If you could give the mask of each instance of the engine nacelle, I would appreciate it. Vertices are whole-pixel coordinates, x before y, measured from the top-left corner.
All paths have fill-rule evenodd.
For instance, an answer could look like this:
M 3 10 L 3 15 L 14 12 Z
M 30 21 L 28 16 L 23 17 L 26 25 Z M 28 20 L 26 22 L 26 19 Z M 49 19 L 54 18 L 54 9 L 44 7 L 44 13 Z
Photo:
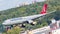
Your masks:
M 37 22 L 33 22 L 33 24 L 37 24 Z
M 33 20 L 28 20 L 27 23 L 31 24 L 32 22 L 33 24 Z
M 34 25 L 38 23 L 33 21 L 33 20 L 28 20 L 27 23 Z

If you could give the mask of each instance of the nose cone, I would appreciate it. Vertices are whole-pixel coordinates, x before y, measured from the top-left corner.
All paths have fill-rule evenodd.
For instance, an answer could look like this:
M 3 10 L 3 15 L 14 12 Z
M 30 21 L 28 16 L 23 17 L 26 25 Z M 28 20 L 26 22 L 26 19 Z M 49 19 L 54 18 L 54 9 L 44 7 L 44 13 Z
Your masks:
M 5 21 L 5 22 L 2 23 L 2 25 L 7 25 L 9 23 Z
M 6 23 L 2 23 L 2 25 L 6 25 Z
M 10 20 L 5 20 L 2 24 L 2 25 L 6 25 L 10 24 Z

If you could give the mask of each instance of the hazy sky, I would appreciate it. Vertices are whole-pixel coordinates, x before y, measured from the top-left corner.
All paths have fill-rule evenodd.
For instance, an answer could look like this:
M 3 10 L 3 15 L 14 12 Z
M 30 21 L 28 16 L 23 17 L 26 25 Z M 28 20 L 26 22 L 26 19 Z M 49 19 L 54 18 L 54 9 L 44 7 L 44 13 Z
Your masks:
M 35 1 L 33 0 L 0 0 L 0 11 L 3 10 L 4 10 L 16 7 L 20 4 L 25 3 L 23 2 L 32 3 L 30 2 Z M 37 1 L 41 2 L 39 1 L 45 1 L 43 0 L 35 0 Z

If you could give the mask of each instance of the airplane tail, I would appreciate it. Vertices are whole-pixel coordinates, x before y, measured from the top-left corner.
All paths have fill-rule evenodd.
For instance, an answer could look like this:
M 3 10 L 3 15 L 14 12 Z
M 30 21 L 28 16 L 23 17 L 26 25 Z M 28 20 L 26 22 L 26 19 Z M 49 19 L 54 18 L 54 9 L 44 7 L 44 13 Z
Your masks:
M 44 4 L 43 9 L 42 8 L 41 14 L 45 14 L 47 9 L 47 4 Z

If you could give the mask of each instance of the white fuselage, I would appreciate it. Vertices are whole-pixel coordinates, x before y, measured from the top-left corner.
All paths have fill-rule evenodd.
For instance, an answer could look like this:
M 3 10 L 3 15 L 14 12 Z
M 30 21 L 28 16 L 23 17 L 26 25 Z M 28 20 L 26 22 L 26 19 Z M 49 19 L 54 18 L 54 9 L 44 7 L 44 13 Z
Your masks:
M 14 18 L 6 20 L 1 24 L 5 25 L 9 25 L 22 23 L 26 21 L 27 21 L 40 17 L 46 14 L 37 14 L 39 15 L 34 15 L 22 17 Z

